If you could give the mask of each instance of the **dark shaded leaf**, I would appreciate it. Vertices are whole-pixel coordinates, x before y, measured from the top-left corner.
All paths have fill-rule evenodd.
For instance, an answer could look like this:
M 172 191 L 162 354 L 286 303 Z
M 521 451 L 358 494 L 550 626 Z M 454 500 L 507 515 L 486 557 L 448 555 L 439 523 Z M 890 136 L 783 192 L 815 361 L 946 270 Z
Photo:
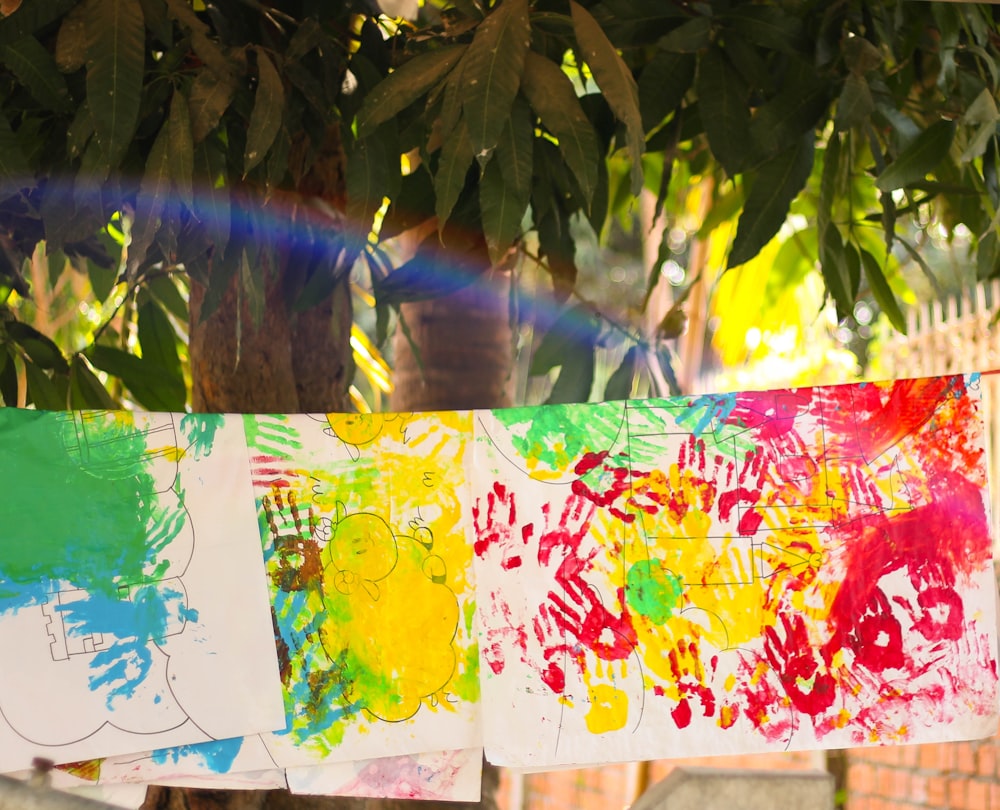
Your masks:
M 871 90 L 866 79 L 861 75 L 850 73 L 847 77 L 837 103 L 837 110 L 835 118 L 835 125 L 837 130 L 841 131 L 862 125 L 867 122 L 874 110 L 874 102 Z
M 768 49 L 791 54 L 802 53 L 809 51 L 804 36 L 803 23 L 801 19 L 777 6 L 750 4 L 744 4 L 726 12 L 722 18 L 727 26 L 734 28 L 744 38 L 750 42 Z
M 583 57 L 616 117 L 625 124 L 630 160 L 632 193 L 637 195 L 642 187 L 642 167 L 641 158 L 644 148 L 644 132 L 639 103 L 638 87 L 632 73 L 593 16 L 574 0 L 570 0 L 571 13 L 575 35 L 582 51 Z
M 220 74 L 206 66 L 198 71 L 191 86 L 189 101 L 189 112 L 194 143 L 200 143 L 216 126 L 224 113 L 232 102 L 237 86 L 236 76 L 228 72 Z
M 34 404 L 38 409 L 51 410 L 65 410 L 68 404 L 66 395 L 60 392 L 60 386 L 38 366 L 32 362 L 24 361 L 27 386 L 27 395 L 28 401 Z
M 156 234 L 169 197 L 171 181 L 171 173 L 169 124 L 164 124 L 157 136 L 151 149 L 136 199 L 135 220 L 132 240 L 128 254 L 128 263 L 130 272 L 134 273 L 143 262 Z
M 220 44 L 212 39 L 209 26 L 201 20 L 193 10 L 189 0 L 166 0 L 167 13 L 170 18 L 178 23 L 180 27 L 190 35 L 192 48 L 200 60 L 222 79 L 233 72 L 233 64 L 226 56 Z
M 517 93 L 531 37 L 527 0 L 506 0 L 495 8 L 478 27 L 463 64 L 461 79 L 462 85 L 462 107 L 474 156 L 478 160 L 485 161 L 494 149 L 509 115 L 511 106 Z
M 827 223 L 832 219 L 833 204 L 837 191 L 837 180 L 840 170 L 841 143 L 839 134 L 834 131 L 830 136 L 824 151 L 819 200 L 817 210 L 817 231 L 824 234 Z
M 830 89 L 827 80 L 819 75 L 810 63 L 789 58 L 788 72 L 779 93 L 767 101 L 756 111 L 751 124 L 750 134 L 754 147 L 759 150 L 755 158 L 770 158 L 790 147 L 804 134 L 814 129 L 826 114 L 829 107 Z
M 175 384 L 184 385 L 181 362 L 178 352 L 179 338 L 163 309 L 154 300 L 148 299 L 138 308 L 137 321 L 138 340 L 143 359 L 160 367 L 165 375 Z
M 447 75 L 463 56 L 468 46 L 454 45 L 422 54 L 406 62 L 380 82 L 365 98 L 357 115 L 357 133 L 359 138 L 364 138 L 383 123 L 393 118 Z
M 869 41 L 865 37 L 855 35 L 846 37 L 843 42 L 842 50 L 846 66 L 854 75 L 861 76 L 881 66 L 883 60 L 880 51 Z
M 890 164 L 886 168 L 876 179 L 876 187 L 882 191 L 890 191 L 920 181 L 941 162 L 948 153 L 956 128 L 955 122 L 942 120 L 933 124 L 925 130 Z
M 192 131 L 187 101 L 181 92 L 175 91 L 172 97 L 168 122 L 169 138 L 169 156 L 173 185 L 182 201 L 190 210 L 194 210 L 193 195 L 193 181 L 194 161 Z
M 813 165 L 814 137 L 811 132 L 800 138 L 795 146 L 763 164 L 756 176 L 737 225 L 737 231 L 727 263 L 727 267 L 737 266 L 753 258 L 778 231 L 785 220 L 791 203 L 802 189 L 809 177 Z
M 214 247 L 214 255 L 221 260 L 226 250 L 231 235 L 231 202 L 229 189 L 225 183 L 226 176 L 225 155 L 204 142 L 195 149 L 194 154 L 198 193 L 193 200 L 193 211 L 203 225 L 208 236 Z
M 11 340 L 22 347 L 30 359 L 41 368 L 54 370 L 61 373 L 68 371 L 68 364 L 59 347 L 49 338 L 30 325 L 19 321 L 8 321 L 5 326 L 7 334 Z
M 486 238 L 491 261 L 495 264 L 499 262 L 520 232 L 521 221 L 527 206 L 527 198 L 518 198 L 514 189 L 509 186 L 503 170 L 498 159 L 493 159 L 486 165 L 479 183 L 479 192 L 483 231 Z
M 528 373 L 532 375 L 546 374 L 552 369 L 563 364 L 564 358 L 583 349 L 592 352 L 597 329 L 593 313 L 583 305 L 565 309 L 547 329 L 532 358 Z
M 46 109 L 58 112 L 66 112 L 72 109 L 72 101 L 64 78 L 48 50 L 34 36 L 28 36 L 7 46 L 3 51 L 3 60 L 17 79 L 26 87 L 34 98 Z
M 827 226 L 820 244 L 820 256 L 821 270 L 828 290 L 833 297 L 836 306 L 838 320 L 843 319 L 852 313 L 855 298 L 851 293 L 851 280 L 843 243 L 837 226 L 831 222 Z
M 35 34 L 43 28 L 59 19 L 77 5 L 80 0 L 36 0 L 22 4 L 16 12 L 6 17 L 0 18 L 0 49 L 28 35 Z
M 695 72 L 696 58 L 690 54 L 671 53 L 659 51 L 643 69 L 638 82 L 639 96 L 644 128 L 648 131 L 658 124 L 679 105 L 693 82 Z
M 679 54 L 693 54 L 709 45 L 713 21 L 711 17 L 703 15 L 688 20 L 659 39 L 657 43 L 657 50 Z
M 579 403 L 588 401 L 594 380 L 596 364 L 595 350 L 593 346 L 574 345 L 567 352 L 562 363 L 560 371 L 545 404 Z
M 465 184 L 468 171 L 473 161 L 472 147 L 464 120 L 450 132 L 443 145 L 437 171 L 434 177 L 434 189 L 436 198 L 435 207 L 439 230 L 446 224 Z
M 6 116 L 0 110 L 0 201 L 17 192 L 20 188 L 33 183 L 32 175 L 17 139 Z
M 529 103 L 544 125 L 558 141 L 560 151 L 571 172 L 575 175 L 588 206 L 592 198 L 597 182 L 597 164 L 600 159 L 596 134 L 577 97 L 571 81 L 556 63 L 530 51 L 526 56 L 524 73 L 522 79 L 522 89 Z
M 84 152 L 90 139 L 94 133 L 94 124 L 90 113 L 89 104 L 85 101 L 78 109 L 76 114 L 67 131 L 67 155 L 71 160 L 80 157 Z
M 18 392 L 19 390 L 17 369 L 14 360 L 6 350 L 0 356 L 0 397 L 2 397 L 4 405 L 8 407 L 16 407 L 18 402 Z
M 633 345 L 627 351 L 621 363 L 610 376 L 607 382 L 602 400 L 606 401 L 625 400 L 630 399 L 635 376 L 638 370 L 639 352 L 639 345 Z
M 257 47 L 258 83 L 254 99 L 254 104 L 248 125 L 246 145 L 244 153 L 244 174 L 249 173 L 265 157 L 273 142 L 282 122 L 285 100 L 282 82 L 271 56 L 262 48 Z
M 401 180 L 400 153 L 394 122 L 382 125 L 373 135 L 355 143 L 349 154 L 345 174 L 348 201 L 347 213 L 360 242 L 366 240 L 376 211 L 380 208 L 385 197 L 393 198 L 398 191 Z
M 109 166 L 117 167 L 131 142 L 138 120 L 144 71 L 145 29 L 141 5 L 133 0 L 90 0 L 86 18 L 87 38 L 87 97 L 94 125 L 97 142 Z
M 751 156 L 747 136 L 750 125 L 750 115 L 748 105 L 749 91 L 741 76 L 730 66 L 722 50 L 714 45 L 701 57 L 696 84 L 699 100 L 699 111 L 712 152 L 731 177 L 741 172 Z
M 896 298 L 878 262 L 870 252 L 862 248 L 860 251 L 860 255 L 865 274 L 872 294 L 881 311 L 885 314 L 895 329 L 903 334 L 907 332 L 906 321 L 900 309 Z

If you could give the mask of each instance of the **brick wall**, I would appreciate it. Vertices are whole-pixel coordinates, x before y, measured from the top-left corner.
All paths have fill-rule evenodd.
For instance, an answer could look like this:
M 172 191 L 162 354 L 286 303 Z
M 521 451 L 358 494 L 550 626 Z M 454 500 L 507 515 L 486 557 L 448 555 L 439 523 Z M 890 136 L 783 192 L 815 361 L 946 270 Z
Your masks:
M 843 810 L 1000 810 L 1000 735 L 987 740 L 961 743 L 853 749 L 843 752 L 846 774 Z M 506 770 L 502 775 L 499 807 L 503 810 L 622 810 L 630 805 L 645 784 L 650 785 L 664 778 L 672 768 L 682 765 L 730 768 L 793 770 L 825 767 L 824 752 L 790 752 L 782 753 L 657 761 L 519 776 Z

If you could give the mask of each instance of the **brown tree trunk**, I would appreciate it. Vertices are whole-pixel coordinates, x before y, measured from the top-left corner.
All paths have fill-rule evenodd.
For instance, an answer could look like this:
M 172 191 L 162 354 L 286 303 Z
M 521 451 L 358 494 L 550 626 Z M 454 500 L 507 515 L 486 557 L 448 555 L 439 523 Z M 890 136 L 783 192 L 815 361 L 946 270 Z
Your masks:
M 394 338 L 394 379 L 396 386 L 390 399 L 392 409 L 398 411 L 454 410 L 511 406 L 513 339 L 509 311 L 510 273 L 491 272 L 472 284 L 446 297 L 405 304 L 401 307 L 406 329 L 398 328 Z

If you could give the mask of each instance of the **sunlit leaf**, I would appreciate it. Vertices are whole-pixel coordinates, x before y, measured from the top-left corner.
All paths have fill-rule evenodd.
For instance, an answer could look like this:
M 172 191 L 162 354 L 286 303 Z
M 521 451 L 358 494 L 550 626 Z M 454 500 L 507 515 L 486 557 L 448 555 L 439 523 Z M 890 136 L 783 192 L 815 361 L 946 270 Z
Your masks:
M 922 132 L 917 137 L 876 179 L 876 187 L 883 191 L 890 191 L 920 181 L 944 159 L 948 152 L 955 133 L 956 126 L 954 122 L 943 120 L 935 123 Z
M 904 334 L 907 330 L 905 318 L 878 262 L 870 252 L 862 248 L 860 252 L 860 256 L 869 287 L 876 302 L 881 310 L 887 317 L 895 329 Z
M 254 104 L 248 125 L 246 145 L 244 153 L 244 174 L 249 173 L 267 154 L 281 125 L 284 112 L 285 97 L 282 82 L 270 55 L 262 48 L 257 48 L 258 83 L 254 99 Z
M 544 125 L 558 141 L 560 151 L 566 163 L 575 176 L 586 201 L 590 202 L 597 183 L 597 163 L 600 159 L 596 134 L 593 127 L 582 108 L 570 80 L 554 62 L 530 51 L 526 56 L 524 73 L 522 79 L 522 89 L 529 103 Z
M 137 332 L 140 349 L 144 360 L 155 364 L 160 367 L 173 384 L 179 383 L 182 390 L 184 388 L 181 361 L 178 353 L 178 336 L 165 312 L 155 301 L 148 299 L 138 308 L 137 319 Z
M 29 401 L 39 409 L 50 410 L 64 410 L 67 406 L 67 397 L 61 392 L 56 382 L 51 378 L 38 366 L 32 362 L 26 360 L 24 364 L 27 386 L 27 396 Z
M 66 83 L 49 51 L 34 36 L 27 36 L 3 49 L 3 60 L 17 79 L 27 87 L 32 96 L 46 109 L 58 112 L 66 112 L 72 108 L 72 103 Z
M 113 168 L 119 164 L 131 141 L 138 121 L 145 62 L 144 46 L 145 30 L 141 6 L 133 0 L 91 0 L 86 20 L 87 36 L 87 97 L 93 119 L 97 141 L 108 164 Z
M 380 82 L 366 97 L 357 115 L 357 135 L 363 139 L 381 124 L 391 119 L 421 96 L 448 74 L 465 53 L 467 46 L 457 45 L 442 48 L 420 55 L 406 62 Z
M 184 409 L 184 398 L 179 398 L 177 390 L 166 381 L 162 371 L 157 365 L 117 348 L 101 345 L 93 345 L 86 352 L 86 357 L 95 367 L 111 375 L 119 378 L 138 403 L 147 409 L 155 411 L 179 411 Z
M 593 16 L 574 0 L 570 0 L 570 5 L 574 31 L 585 61 L 617 118 L 625 124 L 627 135 L 627 144 L 630 158 L 632 194 L 638 194 L 642 187 L 642 170 L 641 157 L 644 147 L 644 132 L 639 103 L 638 87 L 632 73 Z
M 496 7 L 478 27 L 463 64 L 462 80 L 462 107 L 474 156 L 478 160 L 487 159 L 494 149 L 509 115 L 511 106 L 517 93 L 531 37 L 527 0 L 507 0 Z
M 359 240 L 364 241 L 372 224 L 375 213 L 381 206 L 385 197 L 394 197 L 401 181 L 398 138 L 394 123 L 390 122 L 383 125 L 372 135 L 355 143 L 349 152 L 345 175 L 348 201 L 347 213 Z
M 737 266 L 753 258 L 768 241 L 776 234 L 786 218 L 791 203 L 806 184 L 812 169 L 814 150 L 814 136 L 810 133 L 801 137 L 795 146 L 763 164 L 756 176 L 737 225 L 737 232 L 727 262 L 727 267 Z
M 82 356 L 76 354 L 71 361 L 69 376 L 69 407 L 75 409 L 118 409 L 121 405 L 113 399 L 97 377 L 90 369 Z

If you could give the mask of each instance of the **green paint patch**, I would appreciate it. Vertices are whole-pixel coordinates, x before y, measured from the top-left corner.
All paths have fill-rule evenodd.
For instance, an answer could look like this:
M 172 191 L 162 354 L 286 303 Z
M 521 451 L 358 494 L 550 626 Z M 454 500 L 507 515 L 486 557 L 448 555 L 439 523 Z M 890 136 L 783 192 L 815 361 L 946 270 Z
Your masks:
M 181 432 L 188 442 L 188 449 L 196 459 L 209 456 L 212 449 L 217 431 L 224 425 L 225 417 L 220 414 L 186 414 L 181 418 L 180 425 Z
M 644 560 L 635 563 L 629 568 L 626 578 L 626 597 L 628 605 L 637 612 L 656 624 L 665 624 L 673 615 L 679 606 L 683 592 L 683 584 L 680 577 L 663 568 L 657 560 Z

